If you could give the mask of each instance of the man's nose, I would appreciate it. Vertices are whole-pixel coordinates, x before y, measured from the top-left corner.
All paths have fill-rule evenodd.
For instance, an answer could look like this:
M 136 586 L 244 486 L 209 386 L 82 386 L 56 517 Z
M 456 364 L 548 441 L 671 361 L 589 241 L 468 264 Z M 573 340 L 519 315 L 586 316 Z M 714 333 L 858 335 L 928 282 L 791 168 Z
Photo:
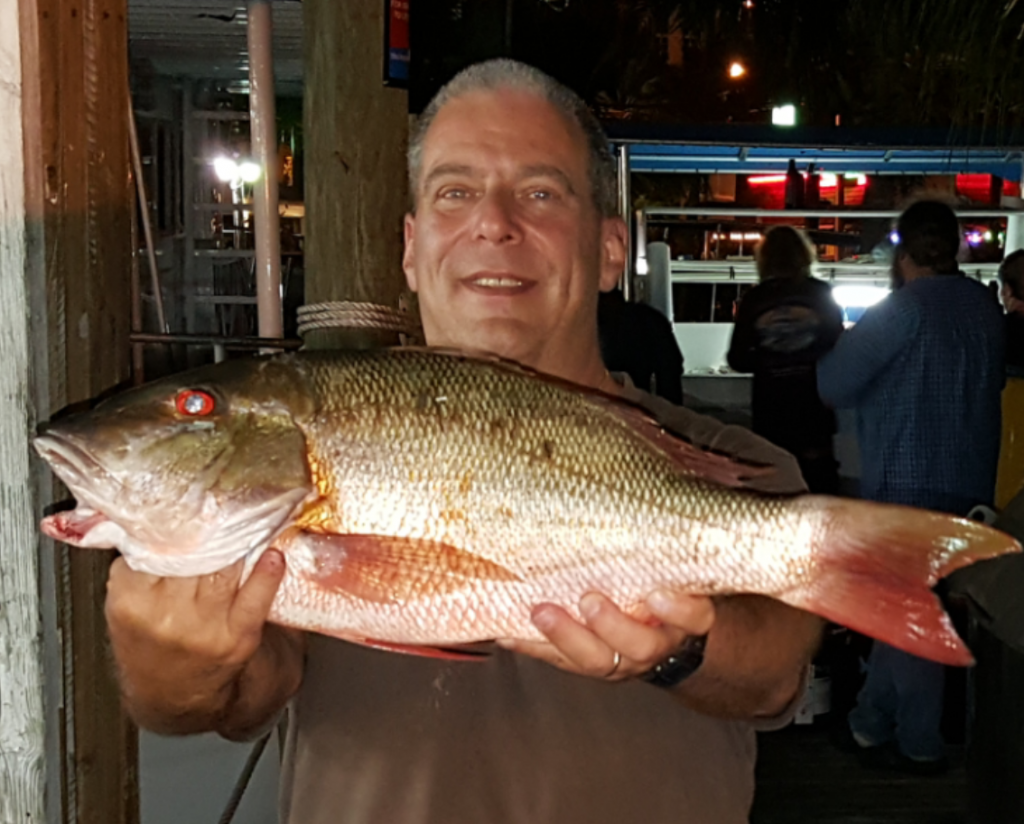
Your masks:
M 476 237 L 495 243 L 514 242 L 520 238 L 521 230 L 514 198 L 510 193 L 490 192 L 483 196 L 477 204 L 476 225 Z

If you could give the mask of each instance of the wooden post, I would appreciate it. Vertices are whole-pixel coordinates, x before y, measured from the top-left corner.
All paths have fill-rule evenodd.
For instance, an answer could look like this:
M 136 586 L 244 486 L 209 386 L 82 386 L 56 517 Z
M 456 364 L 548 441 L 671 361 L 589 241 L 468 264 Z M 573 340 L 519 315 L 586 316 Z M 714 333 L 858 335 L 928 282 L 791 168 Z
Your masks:
M 20 33 L 17 4 L 0 4 L 0 142 L 0 605 L 0 773 L 0 822 L 44 824 L 47 771 L 43 673 L 42 630 L 37 557 L 36 503 L 28 437 L 35 423 L 30 384 L 31 352 L 26 274 L 28 269 L 24 211 L 25 187 L 21 111 Z
M 401 265 L 403 215 L 408 207 L 405 161 L 408 127 L 407 92 L 382 85 L 385 0 L 306 0 L 304 7 L 305 54 L 306 224 L 305 273 L 306 304 L 328 301 L 368 301 L 396 308 L 405 286 Z M 368 335 L 316 330 L 305 337 L 310 346 L 364 345 L 372 342 L 397 343 L 397 335 Z
M 37 340 L 30 373 L 41 419 L 66 406 L 91 399 L 128 382 L 130 374 L 131 181 L 127 132 L 128 81 L 126 0 L 18 0 L 21 48 L 24 208 L 28 252 L 26 265 L 32 340 Z M 39 588 L 44 592 L 44 639 L 61 652 L 55 661 L 47 657 L 48 708 L 55 703 L 60 714 L 45 715 L 46 737 L 65 753 L 49 771 L 59 770 L 58 793 L 47 804 L 48 821 L 81 824 L 132 824 L 138 820 L 136 731 L 122 712 L 108 652 L 103 611 L 106 575 L 113 553 L 60 549 L 45 541 L 39 556 Z M 40 468 L 42 505 L 54 500 L 48 472 Z

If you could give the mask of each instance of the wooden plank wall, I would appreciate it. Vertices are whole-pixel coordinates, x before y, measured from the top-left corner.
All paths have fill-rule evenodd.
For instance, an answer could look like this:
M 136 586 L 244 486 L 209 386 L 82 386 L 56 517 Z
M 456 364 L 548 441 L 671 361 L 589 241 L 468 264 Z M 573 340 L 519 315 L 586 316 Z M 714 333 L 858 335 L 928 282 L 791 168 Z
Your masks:
M 21 21 L 27 216 L 29 236 L 39 252 L 43 299 L 35 324 L 44 330 L 47 409 L 39 410 L 42 419 L 64 407 L 92 399 L 130 381 L 130 220 L 132 200 L 127 134 L 128 80 L 126 0 L 19 0 Z M 63 671 L 49 676 L 62 679 L 64 718 L 63 820 L 77 824 L 130 824 L 138 820 L 136 732 L 121 711 L 108 653 L 102 610 L 110 553 L 62 550 L 51 564 L 64 654 Z

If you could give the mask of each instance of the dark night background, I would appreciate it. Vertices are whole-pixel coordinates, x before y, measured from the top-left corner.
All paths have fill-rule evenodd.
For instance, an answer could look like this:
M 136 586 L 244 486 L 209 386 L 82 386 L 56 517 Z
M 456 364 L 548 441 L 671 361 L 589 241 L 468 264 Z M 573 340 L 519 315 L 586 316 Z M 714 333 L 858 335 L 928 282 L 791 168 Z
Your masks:
M 957 130 L 968 142 L 1007 143 L 1024 135 L 1024 0 L 685 0 L 415 0 L 411 5 L 412 22 L 411 109 L 418 110 L 436 87 L 464 65 L 488 56 L 509 55 L 539 66 L 579 91 L 603 118 L 707 125 L 769 123 L 771 107 L 785 103 L 797 104 L 799 125 L 842 128 L 921 127 Z M 735 60 L 742 62 L 748 73 L 738 80 L 728 77 L 728 66 Z

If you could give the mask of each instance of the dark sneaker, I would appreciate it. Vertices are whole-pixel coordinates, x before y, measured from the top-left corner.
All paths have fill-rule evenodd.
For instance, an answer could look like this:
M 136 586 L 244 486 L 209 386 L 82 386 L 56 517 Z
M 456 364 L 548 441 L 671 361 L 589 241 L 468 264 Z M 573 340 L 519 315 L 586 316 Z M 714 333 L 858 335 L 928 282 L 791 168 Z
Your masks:
M 828 739 L 831 745 L 843 752 L 853 754 L 859 753 L 862 748 L 853 737 L 848 725 L 845 721 L 841 721 L 833 726 L 828 735 Z
M 948 759 L 944 756 L 938 759 L 921 760 L 909 758 L 898 750 L 896 746 L 883 746 L 878 747 L 862 748 L 859 754 L 862 765 L 871 769 L 886 770 L 919 777 L 926 777 L 942 775 L 948 771 L 949 767 Z
M 844 752 L 852 754 L 861 754 L 866 751 L 872 751 L 884 748 L 884 744 L 875 746 L 873 745 L 866 746 L 860 743 L 854 736 L 847 723 L 845 721 L 837 724 L 830 730 L 828 735 L 829 741 L 834 747 Z

